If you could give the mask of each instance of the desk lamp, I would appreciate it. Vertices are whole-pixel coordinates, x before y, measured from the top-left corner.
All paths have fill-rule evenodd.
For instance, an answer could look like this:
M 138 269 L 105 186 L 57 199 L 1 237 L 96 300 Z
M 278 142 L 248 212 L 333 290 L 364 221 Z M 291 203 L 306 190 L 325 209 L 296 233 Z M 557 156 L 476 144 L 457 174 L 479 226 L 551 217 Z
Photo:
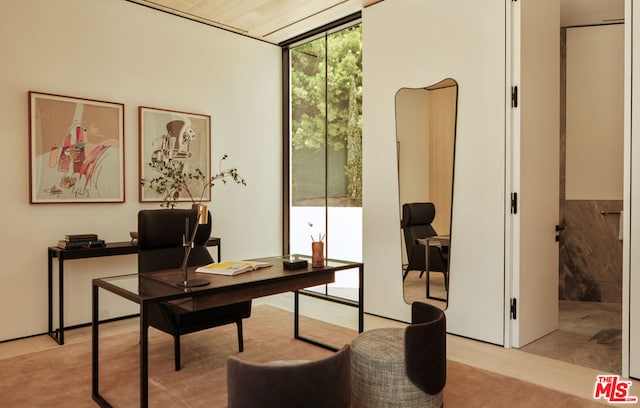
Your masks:
M 186 239 L 189 235 L 189 218 L 185 218 L 185 233 L 183 237 L 184 257 L 181 268 L 182 274 L 182 281 L 177 283 L 177 285 L 186 288 L 191 287 L 206 286 L 210 282 L 206 279 L 200 278 L 188 279 L 187 272 L 188 274 L 187 268 L 188 260 L 196 235 L 199 225 L 205 225 L 208 221 L 208 213 L 206 205 L 198 204 L 194 204 L 191 208 L 197 211 L 197 218 L 191 234 L 190 239 Z

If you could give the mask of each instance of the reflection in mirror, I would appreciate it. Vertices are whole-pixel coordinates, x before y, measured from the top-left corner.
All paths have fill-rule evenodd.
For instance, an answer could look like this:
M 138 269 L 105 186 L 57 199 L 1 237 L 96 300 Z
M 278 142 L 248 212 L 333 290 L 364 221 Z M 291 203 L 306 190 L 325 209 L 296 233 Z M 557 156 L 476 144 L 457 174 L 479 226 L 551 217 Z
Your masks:
M 448 301 L 449 259 L 454 170 L 458 85 L 454 79 L 446 79 L 438 83 L 424 88 L 402 88 L 396 94 L 396 127 L 401 224 L 404 299 L 408 304 L 417 300 L 430 303 L 445 309 Z

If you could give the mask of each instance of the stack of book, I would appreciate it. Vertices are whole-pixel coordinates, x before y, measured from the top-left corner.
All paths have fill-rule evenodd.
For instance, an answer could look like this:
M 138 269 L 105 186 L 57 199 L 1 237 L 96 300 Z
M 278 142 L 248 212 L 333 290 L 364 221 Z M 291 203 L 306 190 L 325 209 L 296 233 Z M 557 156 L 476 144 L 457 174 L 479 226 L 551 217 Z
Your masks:
M 62 249 L 90 248 L 97 247 L 105 247 L 105 240 L 99 239 L 97 234 L 72 234 L 70 235 L 65 235 L 65 240 L 58 240 L 58 247 Z

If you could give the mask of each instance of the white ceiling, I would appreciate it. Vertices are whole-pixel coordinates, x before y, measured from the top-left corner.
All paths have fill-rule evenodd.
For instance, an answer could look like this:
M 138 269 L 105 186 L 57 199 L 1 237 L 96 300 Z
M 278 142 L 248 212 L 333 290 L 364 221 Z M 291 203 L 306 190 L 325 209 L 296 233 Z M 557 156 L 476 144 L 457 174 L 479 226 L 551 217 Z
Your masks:
M 359 11 L 368 6 L 385 0 L 127 0 L 137 3 L 255 38 L 275 44 L 279 43 L 341 18 Z M 624 0 L 561 0 L 561 23 L 563 27 L 569 26 L 601 24 L 622 19 L 624 15 Z

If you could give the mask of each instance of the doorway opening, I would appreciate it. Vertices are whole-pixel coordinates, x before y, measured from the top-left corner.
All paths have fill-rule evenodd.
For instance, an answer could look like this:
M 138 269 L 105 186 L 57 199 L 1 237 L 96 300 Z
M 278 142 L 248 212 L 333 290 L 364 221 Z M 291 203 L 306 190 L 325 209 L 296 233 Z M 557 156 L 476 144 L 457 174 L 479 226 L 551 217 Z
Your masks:
M 622 373 L 622 241 L 621 212 L 623 207 L 624 63 L 624 22 L 608 22 L 599 24 L 577 25 L 563 25 L 561 32 L 561 61 L 560 202 L 560 222 L 558 227 L 559 253 L 559 326 L 557 330 L 525 346 L 521 350 L 616 374 Z M 624 4 L 620 1 L 620 14 L 624 14 Z

